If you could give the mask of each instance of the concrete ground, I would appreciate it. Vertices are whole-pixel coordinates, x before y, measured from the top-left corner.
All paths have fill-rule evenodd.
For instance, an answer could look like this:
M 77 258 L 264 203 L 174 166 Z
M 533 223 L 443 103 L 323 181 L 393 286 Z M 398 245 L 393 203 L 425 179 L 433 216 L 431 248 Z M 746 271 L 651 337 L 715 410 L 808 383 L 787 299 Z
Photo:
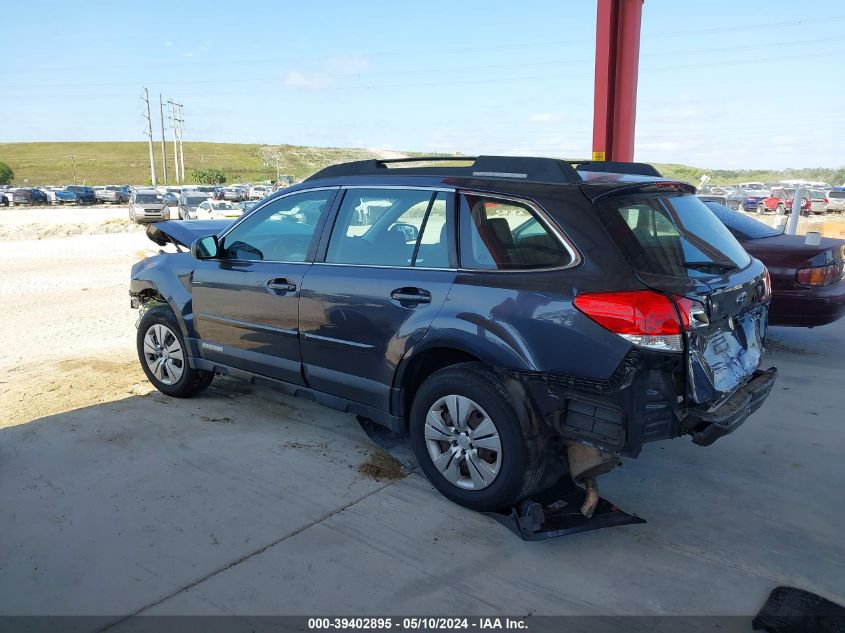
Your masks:
M 447 502 L 417 473 L 398 480 L 378 481 L 358 473 L 374 446 L 350 415 L 223 378 L 197 399 L 175 400 L 149 390 L 133 358 L 133 331 L 125 284 L 134 249 L 144 247 L 141 233 L 3 243 L 7 257 L 0 259 L 0 340 L 5 350 L 0 363 L 0 537 L 0 614 L 74 614 L 120 616 L 130 614 L 638 614 L 755 614 L 775 585 L 795 585 L 845 604 L 845 548 L 842 543 L 845 434 L 842 411 L 845 400 L 845 321 L 813 330 L 772 328 L 768 363 L 778 366 L 781 375 L 769 400 L 740 430 L 705 449 L 682 439 L 648 446 L 640 457 L 601 479 L 601 494 L 649 523 L 601 530 L 542 542 L 523 542 L 492 520 Z M 91 288 L 102 288 L 88 310 Z

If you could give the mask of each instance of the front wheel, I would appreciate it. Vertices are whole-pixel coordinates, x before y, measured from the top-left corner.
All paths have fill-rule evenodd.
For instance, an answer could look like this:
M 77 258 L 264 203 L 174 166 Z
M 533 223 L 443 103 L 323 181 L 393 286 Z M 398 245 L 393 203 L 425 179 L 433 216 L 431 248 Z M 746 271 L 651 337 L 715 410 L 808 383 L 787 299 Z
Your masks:
M 757 214 L 760 215 L 764 215 L 766 210 L 764 205 L 761 203 L 757 205 L 756 210 Z
M 142 367 L 150 382 L 161 392 L 174 397 L 190 397 L 207 388 L 212 382 L 214 373 L 192 368 L 188 361 L 187 349 L 177 321 L 169 306 L 162 305 L 152 308 L 145 312 L 139 323 L 136 341 L 137 350 Z
M 524 405 L 515 401 L 497 374 L 480 363 L 466 363 L 445 368 L 433 374 L 422 384 L 413 401 L 410 425 L 411 442 L 420 467 L 434 487 L 443 495 L 454 502 L 478 511 L 491 511 L 506 508 L 532 492 L 542 477 L 545 466 L 545 442 L 530 413 L 524 410 Z
M 776 213 L 779 215 L 784 215 L 786 211 L 784 205 L 782 204 L 778 204 L 776 208 Z

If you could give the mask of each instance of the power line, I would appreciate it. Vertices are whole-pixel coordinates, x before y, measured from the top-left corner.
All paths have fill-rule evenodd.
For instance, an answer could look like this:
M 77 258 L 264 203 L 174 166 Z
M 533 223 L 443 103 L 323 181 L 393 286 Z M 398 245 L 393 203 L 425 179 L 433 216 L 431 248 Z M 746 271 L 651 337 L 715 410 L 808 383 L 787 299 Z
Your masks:
M 492 51 L 503 51 L 524 49 L 557 47 L 569 44 L 587 44 L 596 41 L 591 37 L 576 39 L 569 38 L 514 44 L 487 45 L 468 47 L 454 47 L 435 49 L 422 48 L 415 50 L 406 48 L 400 49 L 383 49 L 370 52 L 365 56 L 369 59 L 402 57 L 404 59 L 417 55 L 428 57 L 435 55 L 469 52 L 488 53 Z M 793 28 L 798 25 L 805 25 L 821 23 L 827 24 L 845 20 L 845 15 L 837 15 L 758 23 L 746 23 L 734 26 L 725 26 L 656 32 L 644 32 L 640 38 L 644 44 L 653 39 L 684 37 L 692 35 L 738 32 L 764 29 Z M 267 57 L 222 61 L 218 59 L 213 60 L 219 71 L 219 65 L 245 65 L 295 63 L 311 61 L 323 61 L 333 55 L 330 51 L 323 55 L 314 55 L 290 57 Z M 63 66 L 16 67 L 15 72 L 74 70 L 89 68 L 105 70 L 142 67 L 149 68 L 150 64 L 148 58 L 131 64 L 115 64 L 109 65 L 95 64 Z M 178 66 L 196 66 L 197 58 L 189 60 L 160 60 L 169 67 Z

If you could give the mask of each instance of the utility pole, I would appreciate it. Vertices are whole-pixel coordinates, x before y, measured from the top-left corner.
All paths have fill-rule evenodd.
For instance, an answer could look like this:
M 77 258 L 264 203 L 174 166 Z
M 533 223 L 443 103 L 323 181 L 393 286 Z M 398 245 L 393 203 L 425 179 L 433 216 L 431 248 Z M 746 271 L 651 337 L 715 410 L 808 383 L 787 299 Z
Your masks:
M 149 101 L 148 90 L 144 87 L 144 95 L 140 98 L 145 102 L 146 110 L 144 115 L 147 120 L 147 129 L 145 133 L 148 137 L 150 164 L 152 186 L 156 187 L 156 180 L 155 163 L 153 147 L 153 137 Z
M 71 158 L 72 163 L 73 179 L 73 184 L 77 183 L 76 182 L 75 158 L 76 157 L 72 153 Z
M 168 100 L 168 104 L 170 113 L 171 123 L 174 132 L 173 143 L 174 168 L 175 172 L 175 182 L 180 183 L 178 152 L 178 135 L 176 109 L 176 105 L 172 100 Z
M 184 182 L 185 178 L 184 151 L 183 150 L 183 126 L 184 120 L 182 112 L 182 105 L 178 103 L 179 113 L 179 139 L 180 157 L 180 161 L 182 181 Z
M 168 177 L 167 174 L 165 140 L 165 134 L 164 119 L 162 95 L 161 92 L 159 96 L 160 100 L 160 111 L 161 133 L 161 148 L 163 172 L 163 176 L 164 184 L 167 184 Z

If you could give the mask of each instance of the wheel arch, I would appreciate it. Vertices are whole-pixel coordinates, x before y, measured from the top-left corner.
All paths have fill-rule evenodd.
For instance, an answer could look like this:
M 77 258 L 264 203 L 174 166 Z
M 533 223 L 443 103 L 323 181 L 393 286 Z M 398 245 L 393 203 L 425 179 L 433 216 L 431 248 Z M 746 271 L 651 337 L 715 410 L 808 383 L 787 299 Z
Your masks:
M 453 338 L 438 338 L 426 338 L 409 350 L 403 357 L 398 365 L 394 376 L 391 405 L 392 413 L 407 421 L 409 417 L 410 408 L 416 393 L 423 381 L 431 374 L 446 367 L 467 362 L 480 362 L 490 367 L 525 368 L 521 358 L 511 350 L 498 347 L 474 345 L 468 342 Z
M 133 274 L 130 284 L 130 295 L 144 304 L 150 301 L 169 306 L 176 318 L 182 334 L 185 338 L 196 338 L 193 323 L 192 300 L 190 293 L 182 282 L 181 275 L 165 274 L 156 274 L 157 264 Z M 164 273 L 168 270 L 165 266 Z

